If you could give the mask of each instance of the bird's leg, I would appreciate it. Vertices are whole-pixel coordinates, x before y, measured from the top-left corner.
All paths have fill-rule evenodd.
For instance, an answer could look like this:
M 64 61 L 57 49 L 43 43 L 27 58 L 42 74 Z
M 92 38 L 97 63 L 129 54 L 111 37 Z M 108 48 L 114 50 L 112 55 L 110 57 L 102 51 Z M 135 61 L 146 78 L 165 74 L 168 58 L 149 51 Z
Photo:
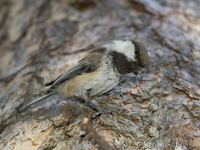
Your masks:
M 86 96 L 84 98 L 85 104 L 97 112 L 100 113 L 102 112 L 102 110 L 98 104 L 93 100 L 90 99 L 89 96 L 90 98 L 90 93 L 91 89 L 88 89 L 86 92 Z
M 92 115 L 92 119 L 95 119 L 96 117 L 101 115 L 102 114 L 102 110 L 98 104 L 94 101 L 92 100 L 87 100 L 89 99 L 85 100 L 85 104 L 97 112 Z
M 100 113 L 102 112 L 102 110 L 98 104 L 94 101 L 93 100 L 89 100 L 85 102 L 87 103 L 86 104 L 91 108 L 97 112 Z

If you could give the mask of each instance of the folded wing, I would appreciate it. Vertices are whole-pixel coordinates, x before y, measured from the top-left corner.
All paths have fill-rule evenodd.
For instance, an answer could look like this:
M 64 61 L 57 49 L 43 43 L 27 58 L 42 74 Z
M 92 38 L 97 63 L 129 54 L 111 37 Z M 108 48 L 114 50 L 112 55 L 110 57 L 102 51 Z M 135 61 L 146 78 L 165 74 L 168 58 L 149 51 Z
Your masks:
M 99 67 L 100 62 L 105 50 L 104 48 L 96 48 L 91 52 L 84 58 L 79 61 L 78 65 L 75 66 L 70 69 L 63 74 L 61 75 L 56 79 L 44 85 L 47 86 L 51 86 L 48 91 L 49 92 L 53 91 L 53 89 L 54 89 L 62 83 L 65 82 L 78 75 L 88 73 L 93 71 Z

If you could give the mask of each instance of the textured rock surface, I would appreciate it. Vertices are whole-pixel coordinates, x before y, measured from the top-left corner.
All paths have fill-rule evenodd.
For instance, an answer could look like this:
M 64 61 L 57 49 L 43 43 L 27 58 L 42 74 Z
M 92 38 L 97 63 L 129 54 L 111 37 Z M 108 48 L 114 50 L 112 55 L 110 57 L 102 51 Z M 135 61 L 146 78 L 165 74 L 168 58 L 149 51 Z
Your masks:
M 134 149 L 165 150 L 200 149 L 200 49 L 200 1 L 196 0 L 171 1 L 159 0 L 104 0 L 100 1 L 94 0 L 60 0 L 56 1 L 50 0 L 0 0 L 0 7 L 0 113 L 0 149 L 69 149 L 78 150 L 103 149 L 107 150 L 112 149 Z M 148 49 L 151 59 L 150 67 L 146 69 L 146 72 L 137 77 L 131 74 L 124 77 L 124 82 L 108 95 L 100 97 L 96 100 L 105 111 L 110 109 L 111 113 L 101 115 L 94 119 L 90 119 L 95 112 L 81 103 L 67 100 L 57 95 L 50 98 L 48 102 L 42 104 L 22 114 L 17 113 L 18 106 L 29 102 L 42 95 L 45 90 L 43 85 L 65 71 L 69 66 L 73 65 L 88 52 L 83 48 L 122 37 L 133 38 L 143 43 Z

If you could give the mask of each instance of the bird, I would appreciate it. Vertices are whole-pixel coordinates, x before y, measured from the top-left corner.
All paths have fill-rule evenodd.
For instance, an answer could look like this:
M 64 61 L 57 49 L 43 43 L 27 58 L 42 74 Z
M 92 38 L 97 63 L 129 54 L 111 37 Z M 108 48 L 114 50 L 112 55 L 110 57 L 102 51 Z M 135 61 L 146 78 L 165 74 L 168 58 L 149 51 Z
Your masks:
M 91 99 L 109 92 L 120 83 L 120 80 L 123 75 L 130 73 L 138 74 L 141 69 L 147 67 L 149 63 L 149 56 L 147 50 L 144 45 L 139 42 L 135 40 L 125 40 L 119 39 L 121 40 L 114 40 L 101 45 L 95 46 L 93 48 L 89 49 L 89 53 L 74 66 L 70 67 L 67 71 L 59 76 L 54 80 L 46 84 L 45 86 L 49 86 L 48 90 L 47 90 L 45 95 L 24 106 L 21 110 L 24 110 L 46 99 L 53 94 L 57 93 L 62 95 L 67 98 L 75 98 L 80 99 L 86 102 L 91 106 L 95 108 L 96 106 L 91 103 Z

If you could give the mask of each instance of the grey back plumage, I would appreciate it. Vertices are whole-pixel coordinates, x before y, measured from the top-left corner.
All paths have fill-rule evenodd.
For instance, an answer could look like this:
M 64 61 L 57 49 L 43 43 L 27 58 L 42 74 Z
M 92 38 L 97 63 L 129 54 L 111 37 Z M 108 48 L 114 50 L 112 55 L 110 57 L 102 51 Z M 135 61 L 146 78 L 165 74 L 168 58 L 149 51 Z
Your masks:
M 64 82 L 67 81 L 76 76 L 79 75 L 91 72 L 98 68 L 102 57 L 104 54 L 105 48 L 99 47 L 92 49 L 92 50 L 85 58 L 81 59 L 77 65 L 71 68 L 63 74 L 61 75 L 56 79 L 46 84 L 46 86 L 50 86 L 50 89 L 49 87 L 48 92 L 51 92 L 55 90 L 55 88 Z

